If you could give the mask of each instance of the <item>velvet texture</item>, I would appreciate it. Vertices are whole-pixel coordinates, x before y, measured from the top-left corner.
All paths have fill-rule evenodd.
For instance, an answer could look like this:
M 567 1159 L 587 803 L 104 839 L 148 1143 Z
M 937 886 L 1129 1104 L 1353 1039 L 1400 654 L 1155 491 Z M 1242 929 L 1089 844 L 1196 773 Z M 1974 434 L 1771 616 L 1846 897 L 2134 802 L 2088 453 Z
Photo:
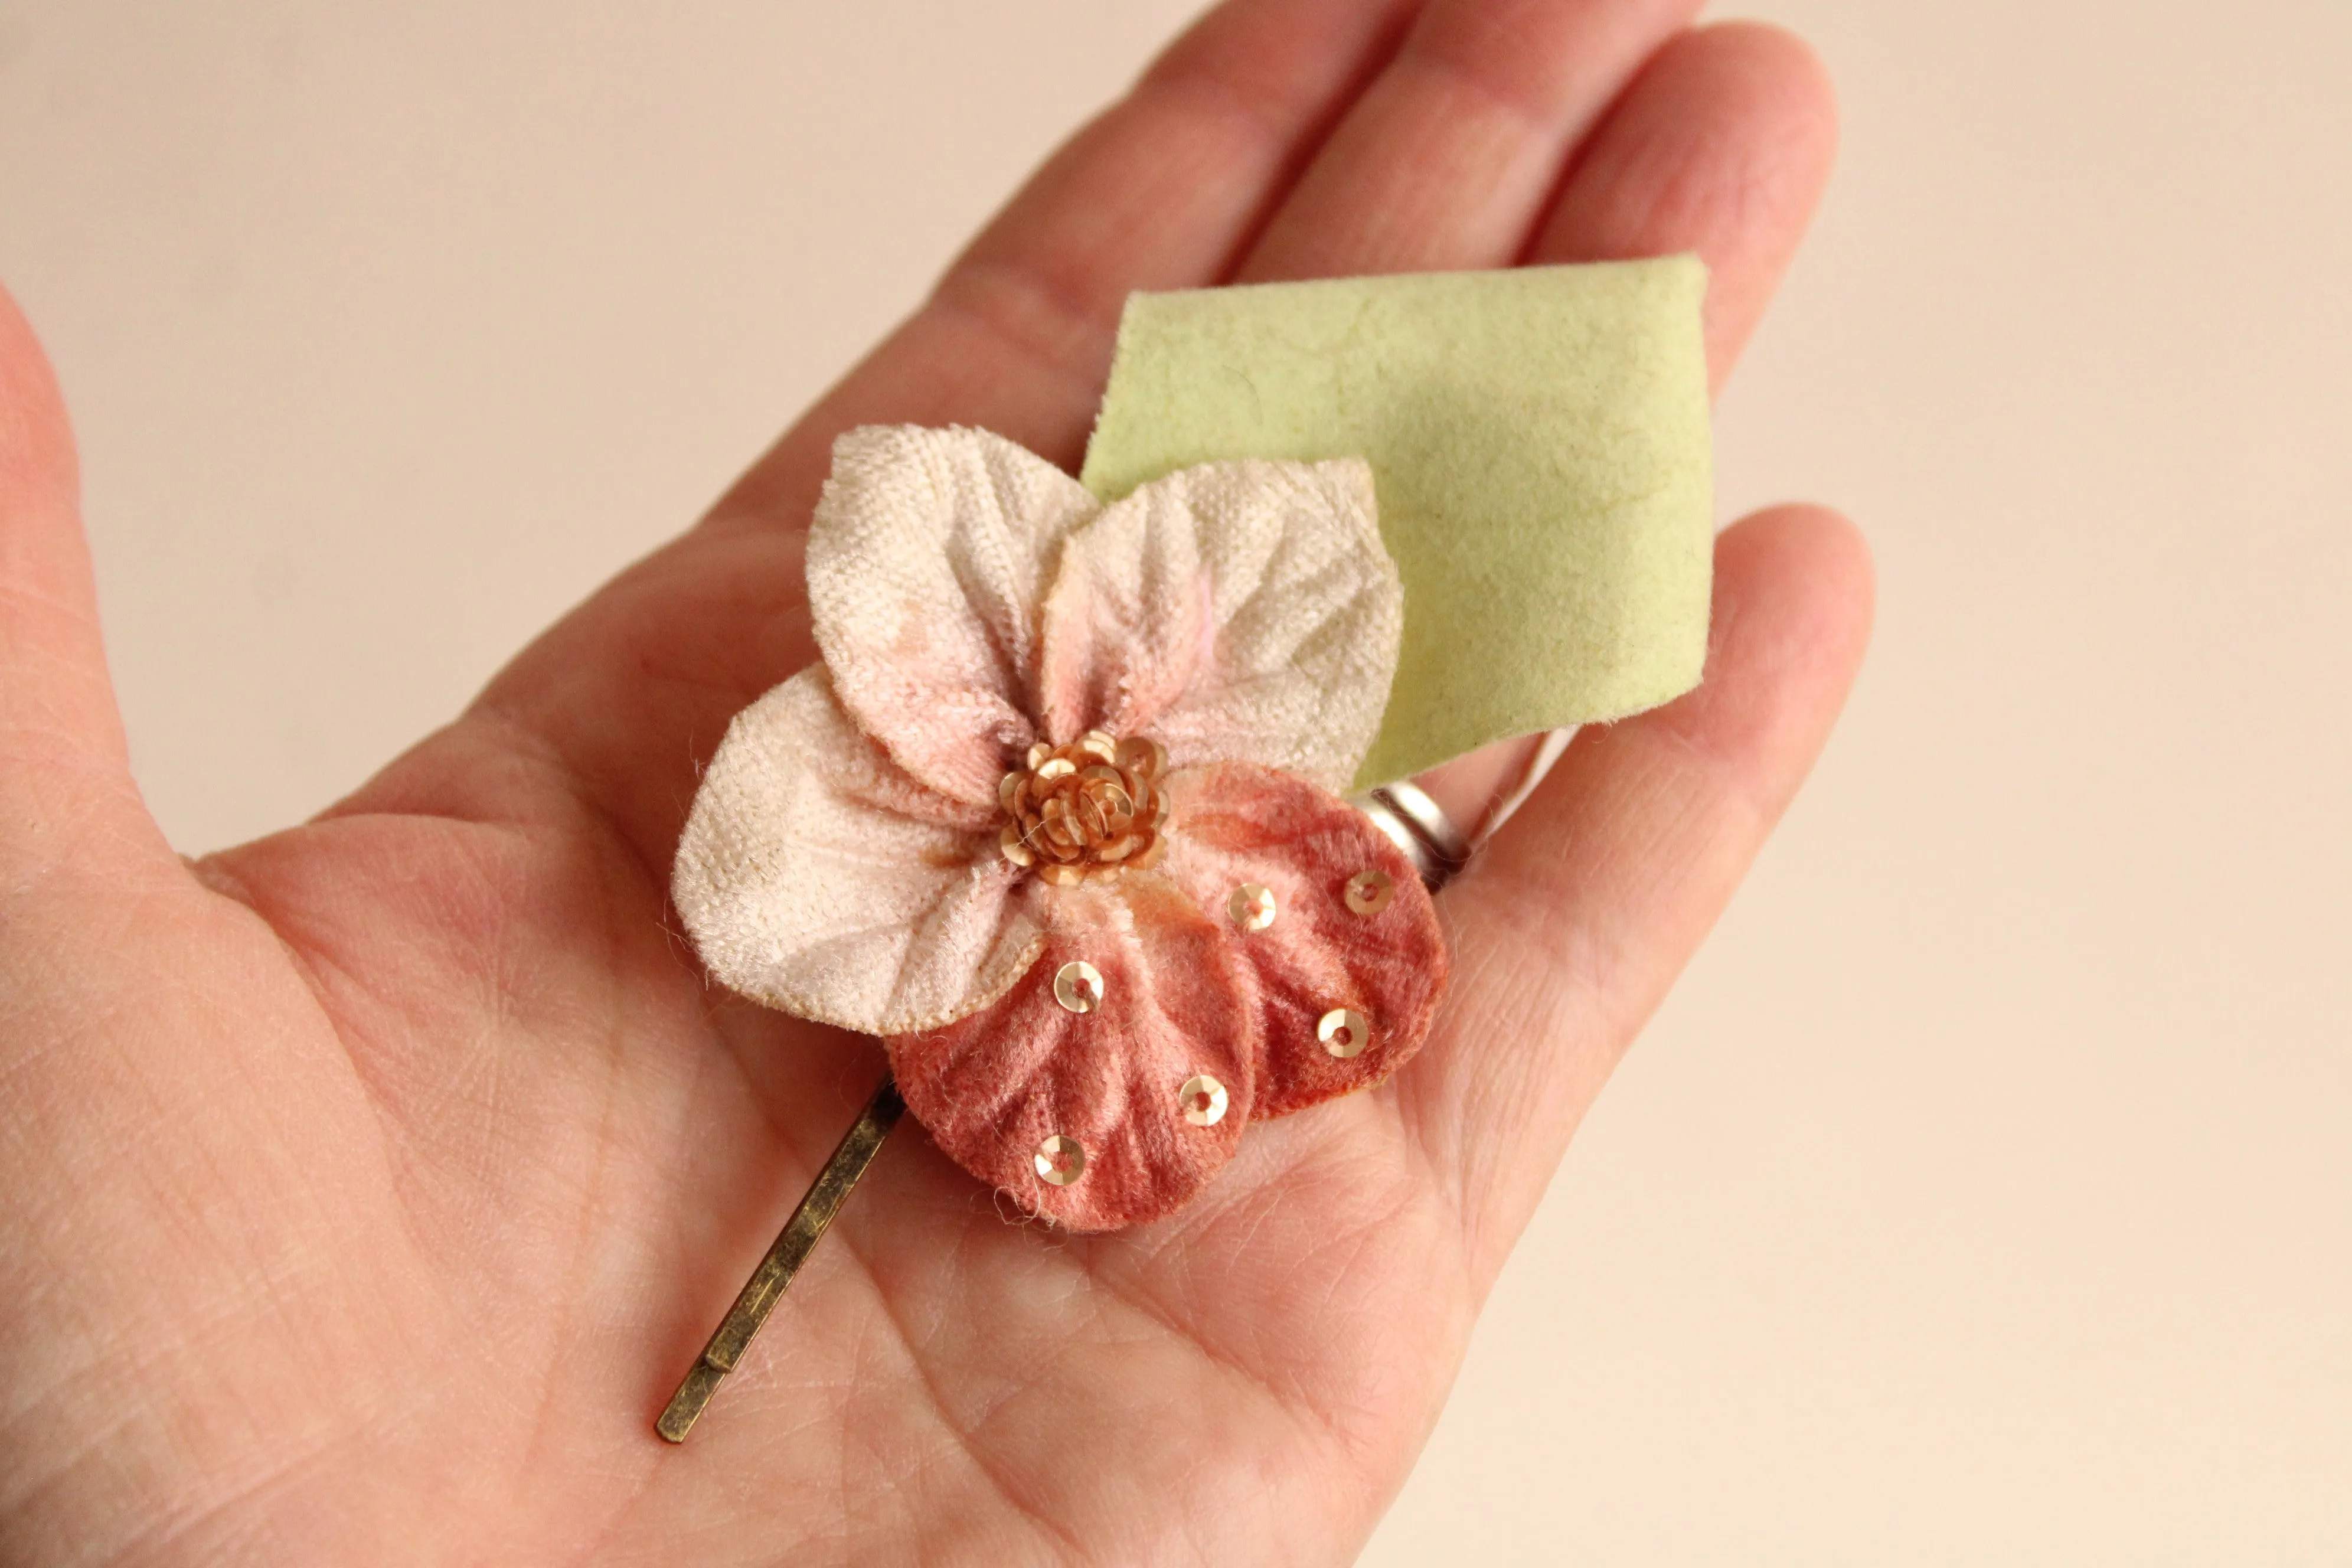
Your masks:
M 1101 886 L 1059 890 L 1043 956 L 1001 1001 L 944 1029 L 893 1037 L 887 1045 L 906 1102 L 947 1153 L 1030 1210 L 1076 1230 L 1107 1230 L 1160 1216 L 1186 1204 L 1229 1158 L 1249 1120 L 1287 1113 L 1381 1081 L 1420 1047 L 1447 974 L 1447 958 L 1431 900 L 1400 850 L 1358 810 L 1337 797 L 1272 769 L 1229 763 L 1173 773 L 1171 849 L 1163 866 Z M 1103 1000 L 1091 1013 L 1072 1014 L 1055 1000 L 1055 975 L 1072 961 L 1088 962 L 1104 976 Z M 1335 1058 L 1318 1036 L 1319 1020 L 1342 1008 L 1370 1020 L 1372 1038 L 1356 1056 Z M 1186 1121 L 1179 1091 L 1197 1073 L 1216 1078 L 1230 1097 L 1223 1118 L 1208 1127 Z M 1035 1156 L 1055 1134 L 1076 1137 L 1087 1152 L 1084 1173 L 1066 1186 L 1045 1180 Z M 1273 923 L 1252 931 L 1232 921 L 1225 901 L 1245 883 L 1269 889 L 1276 903 Z M 1367 868 L 1385 872 L 1393 890 L 1382 910 L 1360 915 L 1347 904 L 1348 883 Z
M 790 678 L 737 717 L 705 776 L 673 868 L 673 897 L 708 970 L 730 988 L 787 1013 L 868 1033 L 922 1027 L 964 1016 L 1004 993 L 1041 952 L 1045 925 L 1020 871 L 995 851 L 999 808 L 963 802 L 922 784 L 861 731 L 835 697 L 833 676 L 821 665 Z
M 809 538 L 810 603 L 824 665 L 787 679 L 735 719 L 698 793 L 673 869 L 673 898 L 707 967 L 722 984 L 791 1013 L 886 1037 L 907 1104 L 947 1152 L 1029 1210 L 1076 1229 L 1106 1229 L 1171 1213 L 1223 1165 L 1247 1123 L 1378 1081 L 1418 1047 L 1446 967 L 1433 907 L 1396 848 L 1338 795 L 1379 728 L 1402 623 L 1402 588 L 1380 539 L 1369 469 L 1360 461 L 1218 463 L 1177 472 L 1102 508 L 1069 476 L 987 432 L 871 426 L 844 436 Z M 1005 856 L 1007 773 L 1041 764 L 1031 748 L 1150 741 L 1166 751 L 1164 852 L 1057 887 Z M 1318 1021 L 1342 1009 L 1371 1020 L 1370 1043 L 1345 1058 L 1325 1048 Z M 1102 977 L 1100 1005 L 1076 1012 L 1056 998 L 1055 977 L 1080 962 Z M 1245 884 L 1272 890 L 1275 919 L 1253 930 L 1228 907 Z M 1349 906 L 1348 879 L 1370 870 L 1391 878 L 1393 893 L 1377 910 Z M 1186 1116 L 1181 1087 L 1203 1074 L 1223 1087 L 1222 1112 Z

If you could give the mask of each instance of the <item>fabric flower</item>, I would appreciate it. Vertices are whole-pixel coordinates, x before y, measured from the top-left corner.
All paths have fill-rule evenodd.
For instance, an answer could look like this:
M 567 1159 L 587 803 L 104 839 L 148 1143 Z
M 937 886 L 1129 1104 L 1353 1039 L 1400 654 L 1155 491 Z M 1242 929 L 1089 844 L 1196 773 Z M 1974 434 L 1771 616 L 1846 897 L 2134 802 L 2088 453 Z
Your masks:
M 1033 1212 L 1080 1231 L 1113 1228 L 1173 1212 L 1224 1164 L 1246 1124 L 1380 1081 L 1420 1045 L 1447 964 L 1433 904 L 1398 848 L 1341 796 L 1378 729 L 1398 654 L 1402 590 L 1377 531 L 1370 471 L 1360 461 L 1213 463 L 1171 474 L 1107 507 L 1053 465 L 986 431 L 865 427 L 843 436 L 808 537 L 809 598 L 823 662 L 772 689 L 732 722 L 694 803 L 675 866 L 673 896 L 709 971 L 730 988 L 793 1014 L 883 1037 L 905 1102 L 947 1153 Z

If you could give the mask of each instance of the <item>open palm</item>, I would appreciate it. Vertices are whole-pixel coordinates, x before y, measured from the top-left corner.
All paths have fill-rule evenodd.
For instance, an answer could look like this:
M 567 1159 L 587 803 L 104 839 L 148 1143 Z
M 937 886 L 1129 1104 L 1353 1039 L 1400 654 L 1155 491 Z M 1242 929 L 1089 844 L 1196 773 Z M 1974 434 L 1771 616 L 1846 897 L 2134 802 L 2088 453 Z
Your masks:
M 734 711 L 811 658 L 801 535 L 835 434 L 861 421 L 976 424 L 1074 465 L 1130 289 L 1697 251 L 1715 268 L 1707 340 L 1718 378 L 1755 321 L 1822 184 L 1833 135 L 1826 87 L 1801 45 L 1754 26 L 1689 31 L 1684 0 L 1231 0 L 1045 167 L 911 318 L 686 535 L 610 585 L 524 653 L 469 710 L 316 823 L 188 865 L 168 850 L 131 784 L 99 642 L 65 419 L 37 344 L 12 311 L 0 328 L 0 1555 L 12 1562 L 1329 1562 L 1352 1556 L 1402 1480 L 1452 1379 L 1477 1308 L 1591 1096 L 1710 923 L 1820 745 L 1862 652 L 1870 590 L 1861 546 L 1835 518 L 1790 508 L 1725 535 L 1706 684 L 1668 710 L 1578 737 L 1561 765 L 1442 900 L 1457 978 L 1426 1051 L 1383 1089 L 1253 1130 L 1220 1182 L 1174 1220 L 1087 1239 L 1018 1224 L 910 1126 L 895 1138 L 751 1356 L 684 1448 L 657 1442 L 650 1423 L 751 1262 L 880 1076 L 878 1044 L 761 1011 L 709 988 L 666 913 L 667 867 L 698 775 Z M 1475 806 L 1493 775 L 1474 760 L 1437 787 Z

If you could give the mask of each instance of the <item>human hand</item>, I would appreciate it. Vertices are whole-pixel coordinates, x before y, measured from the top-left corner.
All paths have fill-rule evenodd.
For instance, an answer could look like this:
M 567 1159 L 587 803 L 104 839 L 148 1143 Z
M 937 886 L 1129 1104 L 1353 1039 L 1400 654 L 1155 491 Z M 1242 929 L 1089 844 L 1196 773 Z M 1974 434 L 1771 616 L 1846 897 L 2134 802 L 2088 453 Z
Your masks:
M 1382 1089 L 1254 1129 L 1218 1183 L 1171 1221 L 1080 1238 L 1017 1226 L 911 1128 L 893 1141 L 691 1444 L 660 1444 L 650 1423 L 741 1278 L 880 1075 L 878 1047 L 713 993 L 667 925 L 667 868 L 698 774 L 735 710 L 811 658 L 801 538 L 837 432 L 863 421 L 982 425 L 1075 467 L 1130 289 L 1698 250 L 1714 268 L 1707 341 L 1718 379 L 1754 323 L 1823 182 L 1833 133 L 1826 86 L 1801 46 L 1753 26 L 1689 32 L 1678 0 L 1233 0 L 1041 171 L 908 321 L 770 452 L 698 527 L 618 579 L 522 654 L 470 710 L 316 822 L 188 866 L 172 853 L 138 800 L 99 643 L 66 423 L 37 347 L 13 311 L 0 326 L 0 1557 L 29 1563 L 474 1561 L 1345 1561 L 1363 1542 L 1429 1432 L 1487 1289 L 1607 1071 L 1702 937 L 1823 740 L 1866 637 L 1868 567 L 1850 529 L 1804 508 L 1751 518 L 1722 539 L 1707 681 L 1668 709 L 1578 736 L 1559 766 L 1441 899 L 1456 980 L 1427 1047 Z M 1465 816 L 1516 764 L 1511 752 L 1464 763 L 1433 785 Z

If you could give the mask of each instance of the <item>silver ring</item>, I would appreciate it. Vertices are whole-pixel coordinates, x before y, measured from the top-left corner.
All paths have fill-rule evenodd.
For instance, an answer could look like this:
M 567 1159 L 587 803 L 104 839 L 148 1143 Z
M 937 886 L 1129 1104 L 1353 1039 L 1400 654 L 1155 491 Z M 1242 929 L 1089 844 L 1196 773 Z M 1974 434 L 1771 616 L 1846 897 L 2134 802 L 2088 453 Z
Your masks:
M 1472 849 L 1468 838 L 1423 790 L 1407 781 L 1380 786 L 1352 798 L 1355 803 L 1411 861 L 1424 884 L 1433 893 L 1445 885 L 1466 865 Z

